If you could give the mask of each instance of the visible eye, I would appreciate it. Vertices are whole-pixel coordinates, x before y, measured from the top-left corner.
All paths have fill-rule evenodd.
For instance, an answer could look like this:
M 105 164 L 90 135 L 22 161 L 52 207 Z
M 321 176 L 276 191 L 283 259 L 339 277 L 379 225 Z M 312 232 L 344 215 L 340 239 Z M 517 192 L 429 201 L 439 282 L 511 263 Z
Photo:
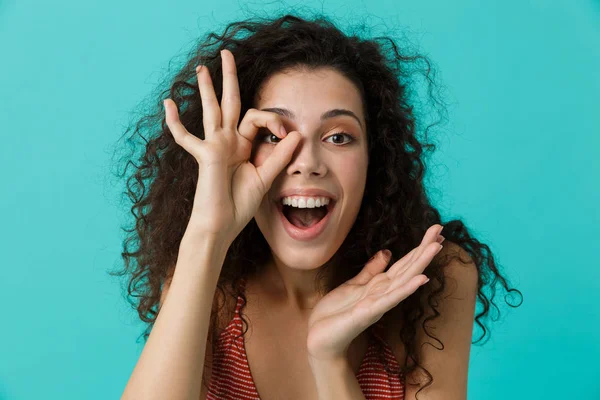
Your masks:
M 276 140 L 276 142 L 268 142 L 267 140 L 267 143 L 274 144 L 279 143 L 277 142 L 283 140 L 281 139 L 274 134 L 270 133 L 266 132 L 268 133 L 265 133 L 260 136 L 260 140 L 263 142 L 265 142 L 267 137 L 270 140 Z
M 354 137 L 350 134 L 345 132 L 339 132 L 332 135 L 327 138 L 328 139 L 336 137 L 338 138 L 346 136 L 347 137 L 350 139 L 348 142 L 344 142 L 340 143 L 341 142 L 335 142 L 335 144 L 345 144 L 354 141 Z
M 338 132 L 328 137 L 327 139 L 336 138 L 339 140 L 334 140 L 333 144 L 343 145 L 351 142 L 355 140 L 351 134 L 344 132 Z M 260 138 L 261 141 L 271 144 L 275 144 L 282 140 L 275 135 L 268 132 L 261 135 Z M 344 143 L 343 140 L 344 136 L 350 139 Z M 276 142 L 272 142 L 273 139 Z M 339 141 L 342 140 L 342 142 Z

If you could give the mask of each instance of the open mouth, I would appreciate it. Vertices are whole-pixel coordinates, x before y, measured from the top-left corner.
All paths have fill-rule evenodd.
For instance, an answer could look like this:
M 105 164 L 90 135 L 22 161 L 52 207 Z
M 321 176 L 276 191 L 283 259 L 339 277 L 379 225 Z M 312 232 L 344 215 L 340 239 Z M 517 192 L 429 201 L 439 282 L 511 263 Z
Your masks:
M 335 206 L 335 200 L 330 200 L 329 204 L 320 207 L 310 208 L 301 208 L 285 205 L 278 201 L 277 207 L 286 232 L 293 238 L 297 240 L 310 240 L 315 238 L 321 234 L 325 229 Z
M 284 205 L 282 209 L 283 214 L 291 224 L 299 228 L 308 228 L 316 224 L 325 217 L 328 211 L 326 206 L 317 207 L 313 208 L 299 208 L 291 206 Z
M 288 221 L 291 224 L 300 229 L 307 229 L 317 224 L 329 214 L 334 206 L 335 200 L 330 200 L 329 204 L 323 206 L 311 208 L 301 208 L 280 204 L 278 206 L 279 210 Z

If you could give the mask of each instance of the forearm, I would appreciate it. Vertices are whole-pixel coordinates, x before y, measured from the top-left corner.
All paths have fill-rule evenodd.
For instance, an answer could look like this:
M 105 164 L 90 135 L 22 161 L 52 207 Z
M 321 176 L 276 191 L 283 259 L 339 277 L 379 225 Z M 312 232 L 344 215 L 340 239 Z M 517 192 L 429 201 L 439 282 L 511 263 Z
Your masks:
M 182 245 L 167 297 L 162 305 L 151 332 L 122 396 L 122 399 L 198 399 L 200 395 L 209 323 L 216 286 L 226 251 L 212 241 L 201 240 L 194 243 L 194 247 Z
M 319 400 L 365 400 L 365 397 L 360 387 L 357 379 L 346 357 L 335 360 L 327 361 L 318 361 L 309 359 L 313 375 L 316 383 Z

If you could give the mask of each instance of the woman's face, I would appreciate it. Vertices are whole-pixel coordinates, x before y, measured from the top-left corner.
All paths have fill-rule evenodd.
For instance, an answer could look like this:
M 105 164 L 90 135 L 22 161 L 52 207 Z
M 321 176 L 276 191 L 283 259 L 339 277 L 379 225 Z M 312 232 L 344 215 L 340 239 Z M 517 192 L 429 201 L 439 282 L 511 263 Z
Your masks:
M 264 198 L 255 216 L 257 224 L 269 245 L 275 258 L 285 265 L 298 269 L 314 269 L 326 263 L 340 247 L 356 219 L 365 189 L 368 162 L 367 137 L 362 101 L 358 90 L 351 81 L 332 69 L 320 69 L 312 72 L 295 70 L 273 75 L 261 87 L 254 108 L 276 112 L 281 115 L 287 132 L 299 131 L 302 137 L 289 163 L 276 178 L 271 188 Z M 281 197 L 304 189 L 316 189 L 325 191 L 333 199 L 325 209 L 330 209 L 322 221 L 313 228 L 306 228 L 305 224 L 314 224 L 325 212 L 281 205 Z M 260 166 L 273 150 L 280 139 L 266 129 L 261 129 L 255 140 L 251 161 L 256 166 Z M 304 198 L 310 204 L 311 200 L 299 193 L 289 200 Z M 343 110 L 342 114 L 330 111 Z

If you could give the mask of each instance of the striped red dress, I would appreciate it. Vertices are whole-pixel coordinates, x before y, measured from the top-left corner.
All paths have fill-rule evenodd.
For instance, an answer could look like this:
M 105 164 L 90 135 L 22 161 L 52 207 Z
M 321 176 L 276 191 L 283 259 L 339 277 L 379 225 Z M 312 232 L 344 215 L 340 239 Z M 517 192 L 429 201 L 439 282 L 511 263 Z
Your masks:
M 242 322 L 239 312 L 243 302 L 242 296 L 238 296 L 234 317 L 224 331 L 220 334 L 213 360 L 212 372 L 207 395 L 207 400 L 260 400 L 250 370 L 245 350 L 244 339 L 242 335 Z M 360 387 L 367 400 L 395 399 L 404 400 L 404 387 L 398 375 L 386 372 L 383 364 L 377 354 L 376 340 L 381 343 L 388 366 L 391 371 L 399 371 L 400 367 L 391 349 L 382 338 L 380 321 L 373 326 L 373 335 L 369 339 L 369 345 L 356 376 Z

